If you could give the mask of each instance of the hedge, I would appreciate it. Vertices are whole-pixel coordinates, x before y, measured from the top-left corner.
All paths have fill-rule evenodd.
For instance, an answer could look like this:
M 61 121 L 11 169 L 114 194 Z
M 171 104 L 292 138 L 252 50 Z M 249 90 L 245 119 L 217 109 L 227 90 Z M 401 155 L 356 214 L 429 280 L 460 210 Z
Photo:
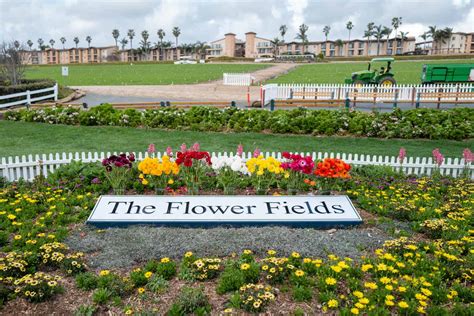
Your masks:
M 100 125 L 155 128 L 204 131 L 265 132 L 278 133 L 324 135 L 345 135 L 387 138 L 399 138 L 410 139 L 417 138 L 462 140 L 472 138 L 474 134 L 474 109 L 460 108 L 447 110 L 425 109 L 417 109 L 402 111 L 398 108 L 392 112 L 366 112 L 342 110 L 310 110 L 301 108 L 290 110 L 267 111 L 263 110 L 246 110 L 235 108 L 228 108 L 224 110 L 208 107 L 194 107 L 188 110 L 172 107 L 166 107 L 141 111 L 133 109 L 117 110 L 110 105 L 104 104 L 85 111 L 69 107 L 62 107 L 45 109 L 10 111 L 5 113 L 5 119 L 30 122 L 43 122 L 51 124 L 62 124 L 92 126 Z
M 24 83 L 16 85 L 0 85 L 0 95 L 7 95 L 17 93 L 24 92 L 28 90 L 37 90 L 54 86 L 57 83 L 53 80 L 45 79 L 39 79 L 33 80 L 29 79 L 31 80 L 23 80 Z

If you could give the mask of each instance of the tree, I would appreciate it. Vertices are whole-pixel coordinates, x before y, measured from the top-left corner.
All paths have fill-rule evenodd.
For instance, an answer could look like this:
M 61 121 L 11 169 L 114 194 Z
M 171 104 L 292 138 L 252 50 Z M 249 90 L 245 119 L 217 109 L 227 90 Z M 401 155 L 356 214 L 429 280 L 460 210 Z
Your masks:
M 195 48 L 196 53 L 198 54 L 200 59 L 205 59 L 206 51 L 206 50 L 210 48 L 210 46 L 203 42 L 197 41 L 194 46 Z
M 287 32 L 288 29 L 286 25 L 281 25 L 279 29 L 281 37 L 282 37 L 282 41 L 284 44 L 284 37 Z
M 63 48 L 64 49 L 65 49 L 65 45 L 64 45 L 66 41 L 66 38 L 65 37 L 61 37 L 60 40 L 61 44 L 62 42 Z
M 16 85 L 21 84 L 23 79 L 26 68 L 26 63 L 21 53 L 22 47 L 14 42 L 10 43 L 4 43 L 0 45 L 0 79 L 7 81 L 10 85 Z M 42 44 L 39 45 L 42 46 Z
M 303 55 L 306 51 L 306 45 L 308 41 L 307 32 L 309 28 L 307 25 L 303 24 L 302 23 L 299 27 L 299 32 L 296 37 L 296 39 L 298 39 L 302 41 L 303 49 Z
M 341 39 L 337 39 L 335 42 L 335 46 L 339 47 L 338 48 L 339 56 L 342 56 L 343 41 Z
M 16 39 L 13 43 L 14 47 L 18 50 L 20 47 L 20 42 L 17 40 Z
M 369 55 L 370 45 L 371 36 L 374 34 L 374 29 L 375 23 L 373 22 L 371 22 L 367 24 L 367 29 L 368 30 L 364 31 L 364 37 L 368 38 L 367 39 L 367 46 L 366 55 Z
M 163 56 L 162 55 L 163 44 L 163 40 L 166 34 L 163 29 L 158 29 L 157 33 L 159 40 L 159 47 L 160 55 L 159 59 L 161 60 Z
M 86 41 L 88 42 L 88 46 L 90 49 L 90 44 L 92 40 L 91 36 L 87 36 L 86 39 Z
M 148 40 L 149 36 L 149 32 L 145 30 L 141 32 L 142 40 L 140 43 L 141 48 L 145 54 L 148 54 L 150 46 L 151 43 Z
M 74 37 L 73 41 L 74 41 L 76 49 L 78 48 L 78 44 L 80 40 L 79 39 L 78 37 Z
M 330 32 L 331 28 L 330 26 L 326 26 L 323 28 L 323 32 L 325 36 L 325 40 L 327 43 L 328 39 L 328 36 Z
M 33 43 L 30 39 L 29 41 L 28 39 L 27 44 L 29 46 L 30 52 L 32 49 Z
M 283 40 L 281 40 L 277 37 L 275 37 L 271 42 L 273 46 L 273 52 L 274 56 L 280 55 L 279 54 L 279 44 L 280 46 L 283 42 L 284 44 Z
M 44 50 L 44 45 L 43 47 L 44 43 L 44 40 L 41 38 L 39 38 L 37 42 L 38 42 L 39 48 L 40 50 Z
M 50 39 L 49 43 L 50 43 L 52 49 L 54 49 L 55 40 L 54 39 Z
M 133 49 L 133 45 L 132 42 L 135 35 L 135 31 L 133 29 L 129 29 L 127 33 L 127 35 L 130 41 L 130 49 Z
M 126 45 L 128 44 L 128 40 L 124 37 L 124 39 L 123 37 L 121 41 L 120 39 L 120 43 L 122 46 L 122 50 L 124 50 Z
M 395 32 L 395 39 L 397 36 L 397 32 L 398 28 L 402 25 L 402 17 L 393 17 L 392 20 L 392 27 L 394 28 Z
M 172 33 L 176 40 L 176 47 L 178 47 L 178 37 L 180 36 L 181 32 L 179 27 L 173 27 L 172 32 Z
M 436 45 L 437 43 L 435 41 L 436 34 L 438 33 L 436 25 L 435 25 L 427 27 L 429 28 L 427 32 L 428 38 L 429 36 L 432 40 L 432 49 L 436 50 Z
M 374 29 L 373 34 L 377 41 L 377 57 L 380 53 L 380 40 L 382 39 L 385 34 L 384 34 L 382 25 L 377 25 L 379 26 L 375 26 Z
M 350 21 L 349 20 L 346 24 L 346 28 L 348 31 L 349 32 L 348 41 L 349 42 L 351 38 L 351 30 L 352 30 L 354 26 L 352 22 Z
M 447 52 L 449 55 L 450 49 L 451 40 L 453 32 L 453 28 L 446 27 L 443 31 L 445 36 L 448 40 L 448 50 Z
M 120 35 L 120 33 L 118 29 L 113 29 L 112 31 L 112 35 L 115 41 L 115 46 L 119 47 L 118 46 L 118 39 Z
M 403 53 L 404 49 L 403 43 L 404 45 L 404 40 L 407 39 L 407 36 L 409 32 L 402 32 L 401 30 L 400 34 L 401 40 L 401 46 L 402 50 L 401 53 Z
M 423 50 L 425 50 L 426 46 L 426 41 L 428 37 L 428 35 L 426 31 L 425 33 L 424 33 L 420 36 L 423 40 Z
M 389 44 L 389 40 L 391 32 L 394 30 L 389 27 L 385 26 L 383 28 L 383 34 L 387 36 L 386 47 L 386 54 L 388 55 Z M 392 53 L 393 55 L 393 52 Z

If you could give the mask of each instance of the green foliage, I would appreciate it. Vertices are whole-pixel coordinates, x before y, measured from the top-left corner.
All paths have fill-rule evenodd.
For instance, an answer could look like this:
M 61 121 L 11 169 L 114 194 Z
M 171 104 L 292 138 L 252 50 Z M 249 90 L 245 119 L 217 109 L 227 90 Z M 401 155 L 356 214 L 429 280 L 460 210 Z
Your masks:
M 105 288 L 99 288 L 95 290 L 92 296 L 92 299 L 95 304 L 100 305 L 107 303 L 110 298 L 112 297 L 112 293 L 109 289 Z
M 97 310 L 97 307 L 93 305 L 80 305 L 76 310 L 74 313 L 74 316 L 93 316 Z
M 150 279 L 147 284 L 147 286 L 151 291 L 159 294 L 163 293 L 167 290 L 169 286 L 169 282 L 161 276 L 154 274 Z
M 81 289 L 86 291 L 91 290 L 97 288 L 98 284 L 98 278 L 94 273 L 88 272 L 83 272 L 85 273 L 78 274 L 75 279 L 77 287 Z
M 288 133 L 293 134 L 330 135 L 348 135 L 387 138 L 401 138 L 408 139 L 419 138 L 460 140 L 474 137 L 474 109 L 466 108 L 459 108 L 447 110 L 425 109 L 415 109 L 404 111 L 397 109 L 392 112 L 375 112 L 320 110 L 316 111 L 302 108 L 290 110 L 264 111 L 251 111 L 234 108 L 230 108 L 223 110 L 207 107 L 194 107 L 187 111 L 179 108 L 173 107 L 141 112 L 135 109 L 117 110 L 106 104 L 83 111 L 77 109 L 60 107 L 36 110 L 21 110 L 17 112 L 7 112 L 5 118 L 9 120 L 17 120 L 29 122 L 44 122 L 52 124 L 63 124 L 92 126 L 105 125 L 135 127 L 139 126 L 157 128 L 203 131 L 218 131 L 255 132 L 270 131 L 276 134 Z
M 309 301 L 312 299 L 313 294 L 313 290 L 311 287 L 302 285 L 298 285 L 293 287 L 292 293 L 294 300 L 298 302 Z
M 112 273 L 108 273 L 110 274 L 99 276 L 97 286 L 98 284 L 98 288 L 107 289 L 111 294 L 111 295 L 120 297 L 130 291 L 130 284 L 127 284 L 119 275 Z
M 184 286 L 180 291 L 175 301 L 171 307 L 168 313 L 170 315 L 189 315 L 187 314 L 205 315 L 209 314 L 211 310 L 211 306 L 209 303 L 208 297 L 205 295 L 203 287 L 192 287 Z
M 231 266 L 227 266 L 224 271 L 219 278 L 216 290 L 218 294 L 222 294 L 233 291 L 238 290 L 241 286 L 245 284 L 245 280 L 243 272 L 241 270 Z
M 134 286 L 135 287 L 141 287 L 147 284 L 148 280 L 145 275 L 145 271 L 140 269 L 136 269 L 130 273 L 130 279 Z

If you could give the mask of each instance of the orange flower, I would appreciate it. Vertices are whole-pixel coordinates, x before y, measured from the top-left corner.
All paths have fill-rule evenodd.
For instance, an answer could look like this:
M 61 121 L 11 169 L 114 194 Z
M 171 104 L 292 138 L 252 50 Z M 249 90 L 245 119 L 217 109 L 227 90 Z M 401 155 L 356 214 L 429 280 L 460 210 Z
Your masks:
M 351 166 L 343 161 L 339 159 L 335 158 L 325 158 L 323 162 L 318 163 L 314 174 L 321 177 L 330 178 L 348 178 L 350 177 L 349 173 Z

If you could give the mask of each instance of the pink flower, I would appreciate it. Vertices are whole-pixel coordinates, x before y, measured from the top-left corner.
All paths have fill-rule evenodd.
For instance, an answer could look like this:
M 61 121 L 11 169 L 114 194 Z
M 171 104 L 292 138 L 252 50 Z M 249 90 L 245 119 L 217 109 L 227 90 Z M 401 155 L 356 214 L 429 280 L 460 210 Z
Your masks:
M 185 151 L 186 153 L 187 147 L 185 143 L 184 142 L 180 147 L 180 151 L 184 153 Z
M 441 166 L 444 160 L 444 156 L 443 156 L 438 148 L 437 148 L 432 151 L 433 157 L 435 161 L 436 164 L 438 164 L 438 166 Z
M 171 157 L 173 154 L 172 149 L 169 145 L 166 149 L 166 153 L 168 157 Z
M 402 147 L 401 146 L 398 157 L 400 163 L 402 163 L 404 160 L 406 156 L 406 150 Z
M 237 148 L 237 156 L 242 157 L 243 153 L 243 148 L 242 144 L 239 144 Z
M 470 149 L 466 148 L 463 151 L 463 157 L 466 164 L 474 161 L 474 153 L 471 152 Z
M 152 142 L 151 144 L 149 144 L 147 152 L 150 154 L 154 153 L 156 150 L 155 146 Z
M 197 141 L 196 144 L 195 142 L 191 148 L 192 151 L 200 151 L 200 145 Z
M 256 158 L 261 154 L 261 152 L 259 148 L 256 148 L 253 153 L 253 157 Z

